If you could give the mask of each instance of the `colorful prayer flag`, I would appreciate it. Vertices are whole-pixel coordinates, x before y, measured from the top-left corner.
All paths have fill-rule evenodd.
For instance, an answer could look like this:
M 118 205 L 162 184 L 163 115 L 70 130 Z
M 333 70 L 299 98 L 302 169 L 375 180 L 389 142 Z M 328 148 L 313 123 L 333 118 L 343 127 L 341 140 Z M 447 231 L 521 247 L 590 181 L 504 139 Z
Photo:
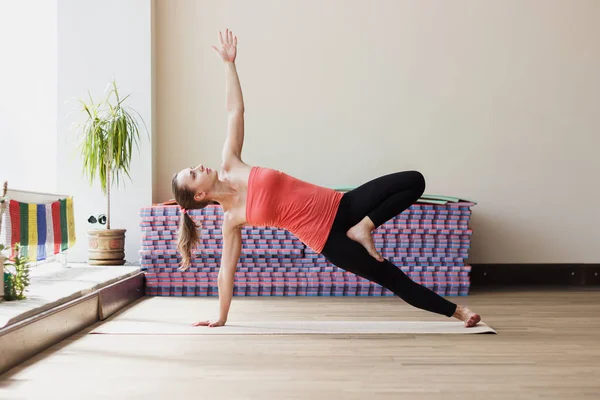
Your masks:
M 68 238 L 68 247 L 72 247 L 76 242 L 75 229 L 74 214 L 73 201 L 71 196 L 66 199 L 67 216 Z
M 21 255 L 26 256 L 32 261 L 40 261 L 46 259 L 49 255 L 57 254 L 73 246 L 76 241 L 74 211 L 72 196 L 47 204 L 34 204 L 24 203 L 13 200 L 7 201 L 3 221 L 2 231 L 0 233 L 0 242 L 11 249 L 10 256 L 14 258 L 14 245 L 19 242 L 21 246 Z
M 28 212 L 28 256 L 31 261 L 37 260 L 37 246 L 38 242 L 37 219 L 37 204 L 27 204 Z
M 37 233 L 38 237 L 37 254 L 37 260 L 44 260 L 46 257 L 45 247 L 46 241 L 46 232 L 47 234 L 46 225 L 46 208 L 44 204 L 36 204 L 37 218 Z

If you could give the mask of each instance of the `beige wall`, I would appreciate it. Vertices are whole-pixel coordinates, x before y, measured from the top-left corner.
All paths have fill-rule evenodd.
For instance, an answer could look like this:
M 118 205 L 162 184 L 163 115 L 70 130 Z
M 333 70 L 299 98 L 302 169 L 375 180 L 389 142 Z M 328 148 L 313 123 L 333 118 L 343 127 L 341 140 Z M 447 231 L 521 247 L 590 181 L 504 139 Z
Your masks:
M 154 201 L 171 199 L 170 178 L 175 171 L 201 162 L 218 168 L 226 121 L 223 67 L 211 49 L 219 29 L 232 28 L 239 38 L 238 67 L 247 106 L 244 157 L 248 163 L 277 168 L 320 185 L 357 185 L 383 174 L 406 169 L 422 170 L 428 180 L 427 192 L 472 198 L 478 201 L 472 220 L 474 232 L 470 263 L 538 263 L 600 262 L 600 163 L 598 155 L 600 142 L 600 1 L 400 1 L 272 0 L 232 1 L 156 0 L 155 64 L 157 143 Z

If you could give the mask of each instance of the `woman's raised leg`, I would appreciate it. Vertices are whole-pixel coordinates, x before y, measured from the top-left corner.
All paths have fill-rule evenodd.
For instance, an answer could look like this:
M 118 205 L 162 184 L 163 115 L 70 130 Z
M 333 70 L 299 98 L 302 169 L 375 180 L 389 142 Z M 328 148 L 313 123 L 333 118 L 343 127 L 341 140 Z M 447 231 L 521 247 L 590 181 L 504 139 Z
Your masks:
M 339 267 L 378 284 L 390 290 L 409 304 L 421 309 L 459 319 L 465 322 L 466 327 L 475 326 L 480 320 L 480 316 L 468 309 L 450 302 L 424 286 L 413 281 L 399 268 L 379 255 L 375 248 L 371 234 L 372 231 L 390 219 L 404 211 L 420 198 L 425 188 L 425 180 L 418 171 L 406 171 L 383 176 L 366 183 L 347 193 L 343 197 L 329 237 L 322 253 L 330 262 Z
M 343 207 L 340 207 L 341 216 L 340 220 L 344 221 L 348 237 L 366 248 L 369 254 L 382 263 L 384 258 L 376 251 L 372 237 L 371 232 L 388 220 L 401 213 L 418 200 L 425 190 L 425 179 L 419 171 L 405 171 L 390 174 L 374 179 L 346 193 L 343 200 Z

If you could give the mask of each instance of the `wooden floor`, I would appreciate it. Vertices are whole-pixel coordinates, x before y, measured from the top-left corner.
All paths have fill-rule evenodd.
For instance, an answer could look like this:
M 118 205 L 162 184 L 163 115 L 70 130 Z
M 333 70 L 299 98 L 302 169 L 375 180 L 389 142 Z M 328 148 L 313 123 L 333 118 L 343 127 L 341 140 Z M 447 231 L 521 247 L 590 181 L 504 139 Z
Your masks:
M 0 399 L 229 399 L 444 399 L 600 399 L 600 290 L 545 291 L 473 293 L 470 297 L 450 298 L 481 313 L 485 322 L 497 330 L 498 335 L 423 335 L 217 336 L 142 336 L 88 335 L 89 329 L 60 344 L 0 377 Z M 383 320 L 444 320 L 444 318 L 415 309 L 394 298 L 234 298 L 229 320 L 240 321 L 293 318 Z M 206 315 L 190 315 L 190 302 L 174 308 L 167 318 L 204 318 Z M 202 307 L 218 307 L 215 298 L 181 300 L 203 301 Z

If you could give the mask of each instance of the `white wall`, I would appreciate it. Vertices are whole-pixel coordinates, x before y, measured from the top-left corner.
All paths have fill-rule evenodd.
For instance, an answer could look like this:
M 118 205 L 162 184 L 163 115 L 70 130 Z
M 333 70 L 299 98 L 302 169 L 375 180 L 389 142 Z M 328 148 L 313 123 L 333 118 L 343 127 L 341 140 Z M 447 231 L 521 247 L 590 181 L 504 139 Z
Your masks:
M 526 0 L 484 1 L 285 0 L 221 1 L 170 0 L 157 2 L 156 28 L 157 176 L 156 202 L 171 198 L 170 176 L 179 169 L 201 163 L 218 168 L 226 123 L 223 67 L 211 49 L 219 29 L 232 28 L 239 38 L 238 68 L 246 102 L 246 140 L 243 155 L 247 162 L 276 168 L 321 185 L 358 185 L 384 173 L 415 168 L 426 174 L 428 193 L 462 196 L 478 201 L 473 218 L 474 235 L 470 261 L 474 263 L 556 263 L 599 262 L 600 183 L 600 133 L 600 1 Z
M 150 134 L 152 127 L 151 88 L 151 0 L 110 0 L 98 1 L 58 0 L 58 191 L 74 195 L 77 243 L 69 254 L 69 261 L 85 261 L 87 257 L 87 229 L 96 229 L 100 225 L 90 225 L 86 222 L 89 215 L 105 213 L 106 201 L 97 182 L 91 187 L 82 174 L 82 162 L 76 147 L 76 132 L 70 128 L 73 122 L 80 122 L 83 117 L 77 99 L 86 98 L 88 89 L 94 98 L 104 95 L 104 88 L 115 77 L 121 94 L 132 94 L 126 103 L 142 115 Z M 143 131 L 141 151 L 134 154 L 131 170 L 132 182 L 125 180 L 126 188 L 114 189 L 112 193 L 111 228 L 126 229 L 126 260 L 130 263 L 138 263 L 141 241 L 139 209 L 152 203 L 152 165 L 151 142 Z
M 0 0 L 0 183 L 7 179 L 10 187 L 16 189 L 49 192 L 55 192 L 57 183 L 56 172 L 57 44 L 57 33 L 56 0 Z

